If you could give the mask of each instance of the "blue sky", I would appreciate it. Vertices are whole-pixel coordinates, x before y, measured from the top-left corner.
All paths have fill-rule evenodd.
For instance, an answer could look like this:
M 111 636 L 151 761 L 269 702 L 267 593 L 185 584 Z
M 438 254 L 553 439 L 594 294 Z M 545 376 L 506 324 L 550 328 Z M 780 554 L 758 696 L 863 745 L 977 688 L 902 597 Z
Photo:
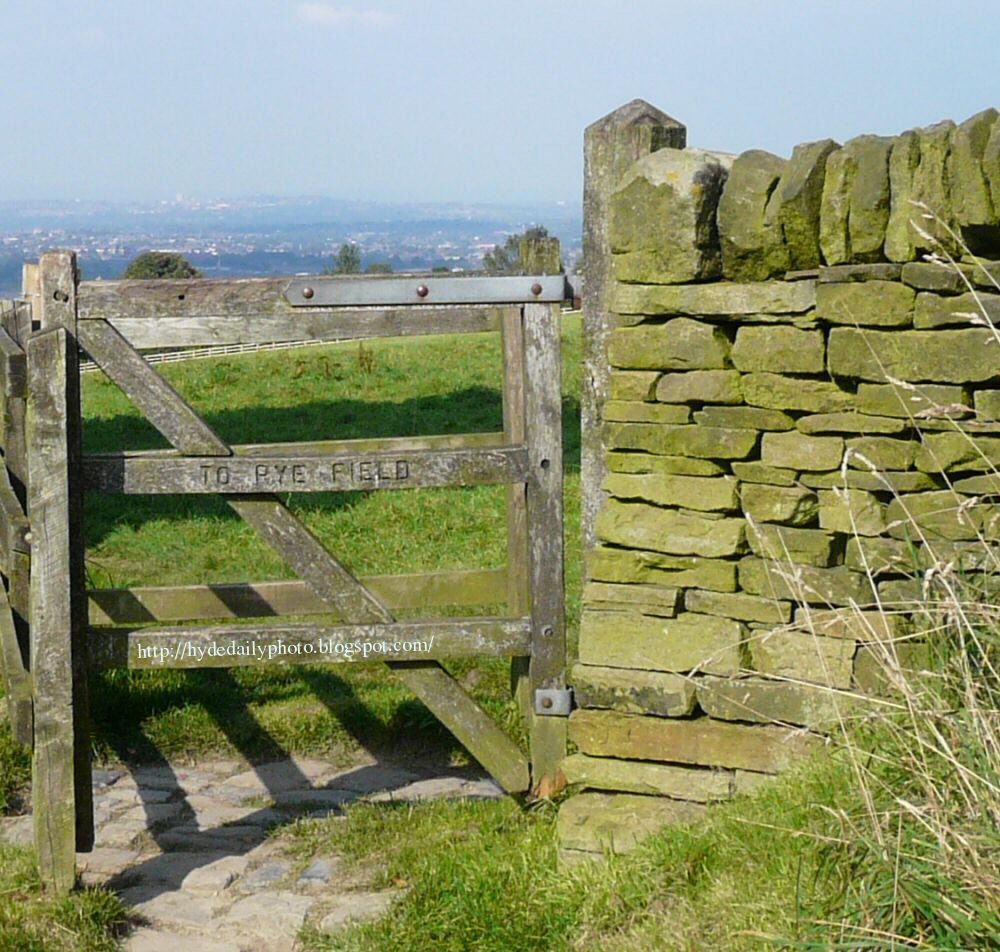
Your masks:
M 734 152 L 761 147 L 786 156 L 797 142 L 830 136 L 841 141 L 865 131 L 891 134 L 946 118 L 961 119 L 1000 101 L 1000 23 L 997 2 L 706 0 L 696 3 L 671 0 L 506 0 L 354 0 L 350 3 L 285 0 L 97 0 L 1 0 L 0 49 L 4 69 L 0 199 L 53 198 L 161 199 L 180 193 L 200 199 L 268 193 L 398 201 L 579 201 L 582 178 L 582 133 L 587 124 L 639 96 L 688 124 L 690 145 Z

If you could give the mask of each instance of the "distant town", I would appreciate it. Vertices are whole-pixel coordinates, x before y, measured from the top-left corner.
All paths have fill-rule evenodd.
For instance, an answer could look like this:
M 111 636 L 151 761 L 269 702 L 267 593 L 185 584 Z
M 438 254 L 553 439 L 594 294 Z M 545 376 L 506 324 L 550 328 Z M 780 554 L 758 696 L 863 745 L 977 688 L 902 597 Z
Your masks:
M 581 256 L 581 222 L 579 208 L 560 203 L 516 206 L 477 204 L 395 204 L 338 200 L 319 197 L 286 198 L 258 197 L 227 201 L 199 201 L 179 196 L 155 203 L 128 203 L 81 201 L 40 201 L 0 202 L 0 298 L 16 297 L 20 290 L 22 263 L 36 260 L 41 251 L 58 247 L 77 250 L 84 279 L 116 279 L 133 258 L 147 250 L 179 251 L 208 277 L 242 277 L 319 272 L 330 266 L 342 243 L 355 243 L 360 253 L 362 271 L 376 264 L 397 271 L 443 269 L 459 272 L 480 270 L 485 254 L 527 228 L 541 224 L 560 240 L 565 270 L 574 270 Z

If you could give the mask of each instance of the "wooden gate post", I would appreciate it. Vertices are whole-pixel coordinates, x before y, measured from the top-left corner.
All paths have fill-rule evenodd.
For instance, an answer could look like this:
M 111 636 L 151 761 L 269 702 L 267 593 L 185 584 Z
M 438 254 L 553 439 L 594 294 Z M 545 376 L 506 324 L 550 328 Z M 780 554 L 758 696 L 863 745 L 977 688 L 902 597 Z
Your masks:
M 539 689 L 560 691 L 566 688 L 566 662 L 564 588 L 562 417 L 560 349 L 560 305 L 528 304 L 524 308 L 524 340 L 526 439 L 529 458 L 529 478 L 527 486 L 528 542 L 528 568 L 531 592 L 532 643 L 529 678 L 533 705 Z M 536 709 L 531 716 L 532 788 L 538 794 L 558 788 L 555 779 L 566 752 L 568 717 L 539 714 Z
M 39 270 L 41 331 L 27 340 L 28 400 L 27 438 L 28 460 L 28 516 L 32 531 L 31 595 L 30 608 L 31 669 L 35 689 L 32 788 L 35 840 L 43 883 L 58 893 L 67 893 L 75 882 L 75 852 L 93 847 L 93 820 L 88 713 L 88 661 L 85 641 L 87 620 L 82 531 L 79 377 L 75 331 L 77 273 L 74 253 L 54 252 L 42 256 Z

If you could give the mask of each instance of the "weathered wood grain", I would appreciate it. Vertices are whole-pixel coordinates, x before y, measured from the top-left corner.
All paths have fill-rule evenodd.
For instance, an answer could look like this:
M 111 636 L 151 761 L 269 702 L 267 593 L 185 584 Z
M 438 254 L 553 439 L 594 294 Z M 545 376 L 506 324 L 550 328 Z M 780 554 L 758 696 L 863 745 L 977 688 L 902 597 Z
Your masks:
M 27 346 L 30 400 L 28 424 L 29 473 L 28 514 L 34 528 L 30 612 L 31 639 L 30 666 L 36 689 L 32 794 L 36 848 L 43 882 L 58 893 L 68 893 L 75 880 L 76 810 L 75 754 L 77 689 L 81 679 L 76 672 L 73 592 L 76 579 L 77 540 L 73 538 L 74 514 L 71 449 L 72 418 L 80 419 L 69 389 L 75 347 L 67 331 L 54 322 L 55 328 L 29 339 Z
M 407 437 L 370 438 L 257 444 L 233 444 L 229 448 L 234 457 L 282 457 L 294 455 L 308 457 L 338 456 L 347 457 L 373 453 L 399 454 L 452 449 L 503 449 L 506 445 L 503 432 L 484 432 L 480 433 L 435 435 Z M 106 459 L 180 459 L 185 455 L 173 447 L 159 449 L 124 451 L 96 455 Z
M 12 612 L 4 587 L 0 584 L 0 664 L 6 696 L 11 733 L 15 741 L 24 746 L 30 746 L 32 742 L 33 722 L 32 699 L 32 681 L 23 659 Z
M 529 619 L 473 618 L 469 619 L 441 619 L 362 624 L 324 625 L 307 623 L 255 625 L 232 624 L 201 627 L 115 628 L 93 628 L 89 630 L 92 665 L 97 669 L 116 668 L 189 668 L 250 666 L 268 664 L 328 663 L 464 657 L 484 657 L 526 653 L 530 645 Z
M 108 318 L 108 322 L 137 348 L 146 349 L 161 347 L 320 341 L 333 342 L 385 337 L 405 337 L 461 333 L 465 334 L 496 332 L 499 320 L 497 308 L 470 307 L 458 310 L 425 308 L 319 311 L 290 311 L 286 314 L 242 317 L 226 315 L 197 317 L 174 317 L 164 316 Z
M 24 398 L 26 394 L 26 358 L 23 350 L 7 331 L 0 327 L 0 392 L 6 398 Z M 12 306 L 10 313 L 12 318 L 16 315 Z
M 522 449 L 476 449 L 451 451 L 424 451 L 418 454 L 378 453 L 351 456 L 337 455 L 316 456 L 197 458 L 166 459 L 92 455 L 83 458 L 84 489 L 108 493 L 141 494 L 226 494 L 392 490 L 501 484 L 526 479 L 526 452 Z
M 81 345 L 113 382 L 117 384 L 144 415 L 171 443 L 188 453 L 221 456 L 229 454 L 229 448 L 191 408 L 179 393 L 142 358 L 119 332 L 104 321 L 81 322 L 79 326 L 79 339 Z
M 13 394 L 3 396 L 0 412 L 0 445 L 3 449 L 5 464 L 10 473 L 14 491 L 23 505 L 26 499 L 27 461 L 25 441 L 26 400 L 24 395 L 19 396 Z M 27 339 L 31 324 L 31 308 L 24 302 L 14 302 L 0 316 L 0 325 L 9 337 L 20 347 L 20 342 Z
M 28 540 L 29 524 L 20 502 L 11 485 L 8 472 L 0 460 L 0 572 L 9 578 L 12 574 L 14 552 L 30 553 L 30 544 Z
M 556 689 L 565 688 L 566 664 L 564 601 L 562 414 L 561 404 L 560 321 L 558 308 L 548 305 L 526 305 L 524 310 L 526 442 L 529 454 L 530 473 L 527 489 L 528 539 L 528 570 L 530 579 L 533 638 L 530 671 L 532 694 L 539 688 Z M 566 718 L 535 716 L 532 723 L 532 782 L 536 789 L 546 776 L 552 781 L 566 752 Z
M 287 581 L 102 589 L 88 591 L 90 625 L 109 626 L 119 624 L 140 624 L 146 622 L 268 617 L 272 616 L 330 614 L 332 607 L 317 596 L 304 581 Z M 504 569 L 482 569 L 367 577 L 358 580 L 389 608 L 408 610 L 441 606 L 484 605 L 504 601 L 506 574 Z

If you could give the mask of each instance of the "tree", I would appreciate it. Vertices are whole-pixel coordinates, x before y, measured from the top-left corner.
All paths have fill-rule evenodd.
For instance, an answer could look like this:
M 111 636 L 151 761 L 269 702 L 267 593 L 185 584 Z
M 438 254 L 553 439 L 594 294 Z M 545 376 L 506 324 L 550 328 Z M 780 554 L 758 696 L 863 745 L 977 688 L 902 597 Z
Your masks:
M 203 276 L 201 271 L 190 264 L 184 256 L 177 252 L 149 251 L 138 255 L 126 268 L 122 275 L 122 279 L 178 279 L 199 278 Z
M 503 246 L 495 246 L 492 251 L 485 253 L 483 260 L 483 270 L 491 274 L 516 274 L 521 273 L 520 262 L 520 241 L 526 240 L 540 239 L 550 237 L 546 226 L 533 226 L 526 229 L 523 233 L 508 236 Z
M 365 272 L 367 274 L 388 274 L 392 273 L 392 268 L 388 263 L 382 262 L 373 262 L 366 267 Z
M 356 242 L 344 242 L 340 247 L 331 267 L 324 269 L 323 274 L 357 274 L 361 272 L 361 254 Z

